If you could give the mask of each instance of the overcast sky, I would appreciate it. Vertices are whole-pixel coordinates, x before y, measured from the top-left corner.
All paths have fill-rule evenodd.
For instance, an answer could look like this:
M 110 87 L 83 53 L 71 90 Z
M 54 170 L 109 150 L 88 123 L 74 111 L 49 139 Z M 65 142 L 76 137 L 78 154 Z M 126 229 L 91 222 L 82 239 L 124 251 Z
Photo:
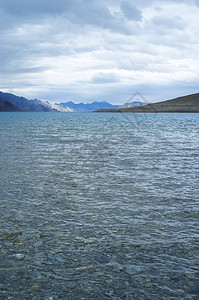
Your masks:
M 150 102 L 169 99 L 179 96 L 199 92 L 199 0 L 123 0 L 0 0 L 0 91 L 9 92 L 29 98 L 36 98 L 58 102 L 71 100 L 75 102 L 107 101 L 120 104 L 126 102 L 137 90 Z

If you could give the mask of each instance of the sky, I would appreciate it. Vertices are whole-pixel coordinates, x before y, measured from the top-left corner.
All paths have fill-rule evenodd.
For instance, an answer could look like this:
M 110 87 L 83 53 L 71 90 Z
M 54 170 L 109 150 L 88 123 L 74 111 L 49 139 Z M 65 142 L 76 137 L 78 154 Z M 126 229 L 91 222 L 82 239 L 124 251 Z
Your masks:
M 65 102 L 69 101 L 80 102 L 105 101 L 115 104 L 121 104 L 127 102 L 129 98 L 137 92 L 141 93 L 147 101 L 152 102 L 160 101 L 199 92 L 199 0 L 87 0 L 0 0 L 0 90 L 32 99 L 36 98 L 56 102 Z

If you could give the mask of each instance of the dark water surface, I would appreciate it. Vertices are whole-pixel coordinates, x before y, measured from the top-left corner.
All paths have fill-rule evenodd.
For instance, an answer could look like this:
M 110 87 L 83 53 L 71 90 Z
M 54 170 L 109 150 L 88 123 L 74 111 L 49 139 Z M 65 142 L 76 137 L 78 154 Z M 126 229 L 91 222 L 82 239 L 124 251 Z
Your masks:
M 86 299 L 199 299 L 199 152 L 199 114 L 157 114 L 31 113 L 0 113 L 0 285 L 0 299 L 23 300 Z

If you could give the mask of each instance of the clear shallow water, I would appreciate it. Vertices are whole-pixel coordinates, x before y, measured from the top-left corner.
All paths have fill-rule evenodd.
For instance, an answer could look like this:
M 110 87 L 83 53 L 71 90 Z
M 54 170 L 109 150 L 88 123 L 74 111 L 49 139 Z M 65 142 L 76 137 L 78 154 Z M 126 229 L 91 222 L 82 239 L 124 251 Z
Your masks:
M 15 113 L 0 113 L 0 172 L 1 176 L 0 211 L 0 299 L 50 299 L 199 299 L 199 187 L 198 183 L 199 171 L 199 114 L 141 114 Z

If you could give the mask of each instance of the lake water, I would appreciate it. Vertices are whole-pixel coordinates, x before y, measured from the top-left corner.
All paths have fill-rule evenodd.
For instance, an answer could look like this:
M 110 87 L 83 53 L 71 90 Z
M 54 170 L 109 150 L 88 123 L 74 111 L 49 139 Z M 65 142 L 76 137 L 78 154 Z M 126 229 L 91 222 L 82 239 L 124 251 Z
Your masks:
M 199 132 L 199 114 L 146 114 L 124 113 L 120 114 L 102 113 L 0 113 L 0 120 L 0 299 L 22 300 L 23 299 L 41 300 L 68 299 L 72 300 L 109 299 L 199 299 Z

